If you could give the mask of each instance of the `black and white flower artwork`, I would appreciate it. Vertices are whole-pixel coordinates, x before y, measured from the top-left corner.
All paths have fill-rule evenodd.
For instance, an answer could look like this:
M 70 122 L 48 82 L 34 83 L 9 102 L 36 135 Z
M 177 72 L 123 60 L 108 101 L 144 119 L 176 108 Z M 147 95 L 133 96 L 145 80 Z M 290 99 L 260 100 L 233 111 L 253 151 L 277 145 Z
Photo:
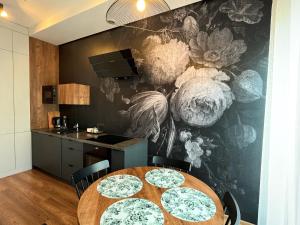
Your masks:
M 109 102 L 122 102 L 118 110 L 120 117 L 129 124 L 124 134 L 128 136 L 149 138 L 150 154 L 163 156 L 190 162 L 193 168 L 193 174 L 204 180 L 221 195 L 226 191 L 231 191 L 237 198 L 240 204 L 244 218 L 256 223 L 258 203 L 265 100 L 267 77 L 269 36 L 270 34 L 271 0 L 214 0 L 200 2 L 134 23 L 110 32 L 116 32 L 121 35 L 115 40 L 117 46 L 131 46 L 140 76 L 138 80 L 130 81 L 126 89 L 122 82 L 108 78 L 100 82 L 100 90 Z

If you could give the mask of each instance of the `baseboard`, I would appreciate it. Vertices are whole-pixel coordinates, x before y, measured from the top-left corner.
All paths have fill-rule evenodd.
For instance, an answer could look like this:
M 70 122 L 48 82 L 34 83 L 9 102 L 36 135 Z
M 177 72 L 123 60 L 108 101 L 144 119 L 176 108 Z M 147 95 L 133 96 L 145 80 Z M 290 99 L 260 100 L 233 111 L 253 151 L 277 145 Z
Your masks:
M 3 178 L 14 175 L 20 173 L 27 171 L 32 169 L 32 167 L 27 167 L 29 168 L 19 168 L 14 170 L 8 171 L 4 173 L 5 172 L 1 173 L 0 174 L 0 179 Z

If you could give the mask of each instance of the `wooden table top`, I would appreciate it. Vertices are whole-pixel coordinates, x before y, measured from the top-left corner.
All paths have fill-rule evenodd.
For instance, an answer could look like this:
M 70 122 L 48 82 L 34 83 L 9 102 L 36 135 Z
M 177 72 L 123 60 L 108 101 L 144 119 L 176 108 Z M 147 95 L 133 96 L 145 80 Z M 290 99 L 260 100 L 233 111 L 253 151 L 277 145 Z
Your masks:
M 196 189 L 204 193 L 210 197 L 214 202 L 216 206 L 216 213 L 213 218 L 207 221 L 201 222 L 189 222 L 178 219 L 174 217 L 165 210 L 161 204 L 161 197 L 163 193 L 166 189 L 156 187 L 148 183 L 145 179 L 145 175 L 148 171 L 157 168 L 155 167 L 139 167 L 135 168 L 132 168 L 120 170 L 109 174 L 93 183 L 83 194 L 80 199 L 77 211 L 77 214 L 80 225 L 99 225 L 101 216 L 106 209 L 111 205 L 122 199 L 113 199 L 107 198 L 103 196 L 97 192 L 97 186 L 101 180 L 109 176 L 116 175 L 124 174 L 133 175 L 139 177 L 143 183 L 143 189 L 139 192 L 130 198 L 142 198 L 147 199 L 153 202 L 159 206 L 164 215 L 164 225 L 222 225 L 224 222 L 224 214 L 222 205 L 220 200 L 213 190 L 207 185 L 198 179 L 186 173 L 180 172 L 185 176 L 185 181 L 182 187 L 188 187 Z

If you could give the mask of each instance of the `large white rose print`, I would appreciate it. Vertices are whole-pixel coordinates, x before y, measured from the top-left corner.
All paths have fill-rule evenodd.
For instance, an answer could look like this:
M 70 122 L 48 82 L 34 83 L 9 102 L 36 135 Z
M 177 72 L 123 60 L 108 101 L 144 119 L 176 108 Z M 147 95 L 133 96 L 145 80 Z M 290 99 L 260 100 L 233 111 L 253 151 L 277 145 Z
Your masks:
M 190 126 L 201 127 L 206 127 L 211 126 L 217 122 L 221 117 L 226 109 L 230 107 L 234 98 L 234 97 L 229 86 L 221 81 L 229 80 L 229 77 L 224 73 L 212 68 L 195 69 L 194 67 L 191 67 L 177 79 L 176 84 L 177 88 L 171 99 L 171 110 L 176 121 L 182 120 Z

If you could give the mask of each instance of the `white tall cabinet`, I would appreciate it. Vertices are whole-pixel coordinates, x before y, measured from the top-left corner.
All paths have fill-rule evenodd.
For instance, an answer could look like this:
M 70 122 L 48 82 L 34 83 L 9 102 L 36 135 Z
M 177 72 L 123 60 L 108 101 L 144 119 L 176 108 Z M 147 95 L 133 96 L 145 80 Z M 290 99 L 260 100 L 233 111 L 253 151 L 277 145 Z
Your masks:
M 25 28 L 12 25 L 0 21 L 0 178 L 20 172 L 31 169 L 32 165 L 31 160 L 31 143 L 30 120 L 30 94 L 29 61 L 29 41 L 28 32 Z

